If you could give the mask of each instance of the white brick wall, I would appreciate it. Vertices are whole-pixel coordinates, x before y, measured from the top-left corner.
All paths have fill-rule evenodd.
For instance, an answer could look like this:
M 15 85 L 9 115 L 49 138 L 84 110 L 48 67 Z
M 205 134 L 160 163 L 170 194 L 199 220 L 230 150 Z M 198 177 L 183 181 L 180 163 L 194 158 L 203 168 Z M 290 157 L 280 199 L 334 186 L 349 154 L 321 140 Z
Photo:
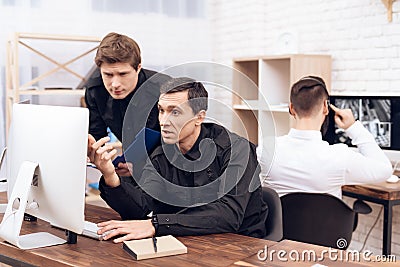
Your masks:
M 399 55 L 400 34 L 399 17 L 397 13 L 393 14 L 393 23 L 388 23 L 386 16 L 386 11 L 381 1 L 375 0 L 356 0 L 322 1 L 314 0 L 304 1 L 300 4 L 296 0 L 274 1 L 260 1 L 252 0 L 244 4 L 237 1 L 218 1 L 212 5 L 212 26 L 213 56 L 216 61 L 230 63 L 233 57 L 261 54 L 271 54 L 275 53 L 277 37 L 284 32 L 293 32 L 298 38 L 297 44 L 299 53 L 325 53 L 333 55 L 333 91 L 350 89 L 361 91 L 365 90 L 400 91 L 400 88 L 390 86 L 391 82 L 397 80 L 400 62 L 396 59 Z M 388 81 L 385 84 L 374 84 L 368 87 L 365 81 Z M 394 11 L 400 9 L 400 3 L 394 2 Z M 377 89 L 373 86 L 380 85 Z
M 222 0 L 212 2 L 210 7 L 211 13 L 212 46 L 213 60 L 227 64 L 231 64 L 232 58 L 237 57 L 265 54 L 275 54 L 277 50 L 277 38 L 284 32 L 292 32 L 297 39 L 296 45 L 299 53 L 328 54 L 333 56 L 332 73 L 332 91 L 355 91 L 400 92 L 400 18 L 399 13 L 393 14 L 393 21 L 388 23 L 386 9 L 380 0 L 305 0 L 301 1 L 295 0 L 263 0 L 235 1 Z M 361 248 L 367 233 L 374 221 L 381 206 L 372 204 L 373 214 L 360 216 L 359 226 L 354 234 L 351 248 Z M 365 248 L 380 254 L 382 243 L 382 214 L 379 222 L 375 227 L 368 240 Z M 394 208 L 394 219 L 392 243 L 392 253 L 400 256 L 400 205 Z M 228 103 L 232 100 L 230 94 L 222 92 L 218 95 Z M 400 11 L 400 2 L 395 0 L 393 8 L 396 13 Z M 230 120 L 230 114 L 225 114 L 225 120 Z M 346 202 L 353 203 L 353 199 L 347 199 Z

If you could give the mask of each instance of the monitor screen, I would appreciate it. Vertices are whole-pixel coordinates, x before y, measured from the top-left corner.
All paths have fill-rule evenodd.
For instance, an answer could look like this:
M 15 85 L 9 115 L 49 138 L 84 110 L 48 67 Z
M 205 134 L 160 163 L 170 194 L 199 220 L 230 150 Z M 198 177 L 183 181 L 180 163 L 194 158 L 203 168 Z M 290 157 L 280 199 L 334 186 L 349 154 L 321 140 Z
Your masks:
M 76 233 L 82 233 L 84 224 L 84 215 L 86 172 L 86 167 L 88 128 L 88 110 L 84 108 L 22 104 L 14 104 L 13 108 L 12 119 L 9 135 L 7 156 L 8 198 L 10 198 L 21 164 L 25 161 L 39 163 L 38 174 L 31 185 L 27 203 L 37 202 L 36 208 L 26 210 L 27 213 L 51 223 L 51 224 Z
M 331 96 L 330 99 L 331 103 L 337 107 L 343 109 L 349 108 L 353 112 L 355 119 L 360 121 L 363 125 L 374 137 L 376 142 L 382 149 L 393 150 L 400 150 L 400 96 Z M 323 138 L 331 144 L 340 143 L 344 143 L 351 146 L 351 140 L 345 133 L 343 129 L 338 128 L 334 121 L 334 113 L 330 110 L 329 119 L 329 124 L 327 132 Z

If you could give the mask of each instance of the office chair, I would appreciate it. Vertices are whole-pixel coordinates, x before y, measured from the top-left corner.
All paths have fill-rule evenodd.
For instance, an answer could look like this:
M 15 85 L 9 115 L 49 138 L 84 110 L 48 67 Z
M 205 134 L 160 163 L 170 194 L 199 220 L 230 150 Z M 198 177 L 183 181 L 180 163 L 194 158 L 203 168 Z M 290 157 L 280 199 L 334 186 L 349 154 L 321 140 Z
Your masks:
M 282 212 L 281 201 L 276 191 L 268 187 L 262 187 L 262 194 L 263 200 L 268 206 L 268 215 L 265 223 L 267 235 L 263 238 L 274 241 L 279 241 L 283 238 L 282 216 Z
M 351 242 L 352 234 L 357 225 L 358 219 L 358 213 L 366 214 L 371 212 L 371 208 L 365 203 L 357 200 L 354 204 L 353 209 L 341 200 L 333 195 L 321 193 L 291 193 L 281 197 L 283 228 L 283 239 L 287 239 L 340 249 L 346 249 Z

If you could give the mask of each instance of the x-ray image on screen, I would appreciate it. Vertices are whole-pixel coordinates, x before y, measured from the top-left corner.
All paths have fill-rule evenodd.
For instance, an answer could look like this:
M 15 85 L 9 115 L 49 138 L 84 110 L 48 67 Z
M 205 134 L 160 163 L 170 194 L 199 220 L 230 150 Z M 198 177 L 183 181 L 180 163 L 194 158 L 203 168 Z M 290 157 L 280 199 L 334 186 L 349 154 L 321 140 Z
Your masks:
M 351 109 L 354 115 L 355 119 L 360 121 L 366 129 L 367 128 L 372 134 L 380 147 L 391 147 L 391 141 L 390 135 L 391 131 L 391 118 L 390 113 L 391 107 L 391 103 L 389 99 L 337 99 L 335 102 L 335 106 L 342 109 Z M 344 130 L 339 128 L 336 125 L 335 129 L 336 135 L 338 139 L 337 142 L 351 144 L 350 138 L 345 134 Z
M 400 149 L 400 97 L 394 96 L 381 97 L 375 96 L 331 96 L 330 100 L 332 104 L 341 109 L 350 109 L 354 115 L 355 119 L 360 121 L 367 130 L 374 136 L 375 140 L 380 147 L 385 149 L 398 150 Z M 334 120 L 334 112 L 330 111 L 329 116 L 329 123 L 328 130 L 323 139 L 327 141 L 331 144 L 338 143 L 344 143 L 351 146 L 351 140 L 345 133 L 344 129 L 338 128 Z

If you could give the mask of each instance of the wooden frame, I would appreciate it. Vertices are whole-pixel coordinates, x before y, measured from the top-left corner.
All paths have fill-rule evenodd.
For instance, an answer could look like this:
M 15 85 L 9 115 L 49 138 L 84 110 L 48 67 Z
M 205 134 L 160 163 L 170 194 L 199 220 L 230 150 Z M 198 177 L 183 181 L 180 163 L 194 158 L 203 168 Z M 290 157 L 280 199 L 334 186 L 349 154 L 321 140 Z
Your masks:
M 7 41 L 6 48 L 7 53 L 6 60 L 6 136 L 8 136 L 8 131 L 10 124 L 12 112 L 12 104 L 20 101 L 20 95 L 83 95 L 85 90 L 22 90 L 55 73 L 60 70 L 64 70 L 72 75 L 84 80 L 85 78 L 67 66 L 86 56 L 96 50 L 101 39 L 97 37 L 80 36 L 58 35 L 27 33 L 16 33 Z M 28 45 L 25 41 L 30 39 L 53 41 L 92 42 L 96 44 L 93 48 L 87 50 L 65 62 L 60 62 L 33 47 L 32 45 Z M 44 73 L 21 85 L 19 82 L 19 47 L 21 46 L 26 47 L 29 51 L 54 64 L 54 68 Z

